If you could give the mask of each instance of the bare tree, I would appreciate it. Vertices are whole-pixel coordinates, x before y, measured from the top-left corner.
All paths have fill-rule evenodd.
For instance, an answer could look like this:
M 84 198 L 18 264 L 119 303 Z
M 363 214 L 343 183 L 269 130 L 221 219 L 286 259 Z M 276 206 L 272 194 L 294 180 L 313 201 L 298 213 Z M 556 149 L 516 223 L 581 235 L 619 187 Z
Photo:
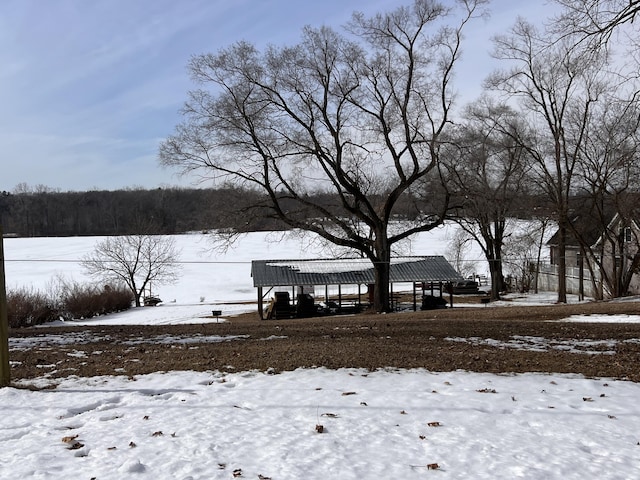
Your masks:
M 563 7 L 562 13 L 555 18 L 555 30 L 561 35 L 578 35 L 579 40 L 590 40 L 597 46 L 604 46 L 608 44 L 614 32 L 625 24 L 633 23 L 640 10 L 640 0 L 554 0 Z
M 521 222 L 510 231 L 509 240 L 505 245 L 503 253 L 503 263 L 505 272 L 510 279 L 511 286 L 521 293 L 532 291 L 537 292 L 537 278 L 541 256 L 541 248 L 544 241 L 548 219 L 535 219 Z
M 605 291 L 614 298 L 627 293 L 633 275 L 640 268 L 640 253 L 629 249 L 629 244 L 638 245 L 637 230 L 631 227 L 638 217 L 637 199 L 640 188 L 640 111 L 636 102 L 620 101 L 611 96 L 606 102 L 602 102 L 590 113 L 587 139 L 581 146 L 577 180 L 579 184 L 582 201 L 582 214 L 589 217 L 587 232 L 596 230 L 601 240 L 594 244 L 592 236 L 586 235 L 580 230 L 574 228 L 574 234 L 580 245 L 593 279 L 599 274 Z M 611 256 L 620 258 L 618 262 L 611 261 Z M 627 228 L 628 235 L 620 234 Z
M 87 273 L 106 282 L 122 282 L 129 288 L 135 299 L 135 303 L 138 308 L 141 304 L 141 297 L 153 281 L 156 285 L 174 282 L 178 278 L 181 267 L 179 263 L 179 254 L 173 237 L 149 235 L 127 235 L 129 236 L 108 237 L 96 244 L 94 251 L 86 256 L 81 263 Z
M 444 161 L 449 187 L 456 191 L 453 195 L 459 202 L 460 210 L 452 219 L 473 238 L 482 250 L 488 262 L 491 281 L 491 299 L 498 300 L 500 292 L 505 289 L 502 256 L 505 239 L 509 234 L 508 222 L 517 216 L 522 206 L 521 199 L 526 198 L 530 157 L 517 138 L 524 138 L 525 133 L 518 133 L 517 113 L 509 107 L 497 104 L 488 98 L 484 98 L 467 108 L 464 122 L 456 132 L 455 141 L 459 148 L 456 155 Z
M 464 277 L 470 277 L 477 273 L 477 259 L 471 257 L 469 259 L 470 249 L 474 239 L 468 232 L 463 229 L 456 229 L 451 237 L 450 237 L 447 245 L 446 256 L 453 265 L 456 270 Z
M 184 173 L 200 171 L 203 175 L 263 192 L 268 196 L 269 213 L 291 227 L 315 233 L 330 242 L 359 252 L 373 263 L 376 279 L 374 306 L 379 312 L 389 310 L 389 272 L 393 245 L 417 233 L 430 230 L 442 222 L 446 208 L 420 216 L 420 221 L 393 232 L 389 227 L 405 195 L 437 169 L 443 147 L 441 139 L 449 123 L 453 98 L 452 75 L 461 52 L 462 32 L 486 0 L 458 0 L 452 8 L 432 0 L 415 0 L 412 6 L 368 17 L 356 12 L 343 35 L 330 28 L 305 28 L 300 44 L 283 48 L 270 47 L 262 54 L 251 44 L 239 42 L 214 54 L 193 56 L 188 68 L 200 88 L 191 92 L 184 111 L 185 120 L 160 147 L 160 163 L 181 168 Z M 314 201 L 314 194 L 322 191 L 336 194 L 338 201 L 329 206 Z
M 495 38 L 494 56 L 512 66 L 504 70 L 496 72 L 486 81 L 488 86 L 520 100 L 522 116 L 528 120 L 535 134 L 532 141 L 523 142 L 534 161 L 534 165 L 540 184 L 554 205 L 559 234 L 558 239 L 558 302 L 566 303 L 566 257 L 567 233 L 569 229 L 569 200 L 573 191 L 573 185 L 580 149 L 586 138 L 587 119 L 590 111 L 607 87 L 603 79 L 606 75 L 606 58 L 597 51 L 576 48 L 570 37 L 556 42 L 549 32 L 540 32 L 525 20 L 519 19 L 509 34 Z

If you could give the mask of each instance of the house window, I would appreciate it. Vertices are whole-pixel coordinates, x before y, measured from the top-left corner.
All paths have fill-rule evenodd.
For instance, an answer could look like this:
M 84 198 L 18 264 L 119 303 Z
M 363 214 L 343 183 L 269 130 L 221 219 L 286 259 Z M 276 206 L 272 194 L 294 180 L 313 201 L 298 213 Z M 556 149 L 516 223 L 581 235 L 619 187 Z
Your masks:
M 631 227 L 625 227 L 624 230 L 624 242 L 626 243 L 630 243 L 632 240 L 632 234 Z

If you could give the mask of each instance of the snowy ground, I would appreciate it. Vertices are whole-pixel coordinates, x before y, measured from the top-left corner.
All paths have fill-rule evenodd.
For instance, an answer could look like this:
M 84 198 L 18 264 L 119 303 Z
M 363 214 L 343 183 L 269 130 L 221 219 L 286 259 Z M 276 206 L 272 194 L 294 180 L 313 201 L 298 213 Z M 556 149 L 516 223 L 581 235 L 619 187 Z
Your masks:
M 377 371 L 309 369 L 275 375 L 254 372 L 228 373 L 163 372 L 132 379 L 123 377 L 69 378 L 52 390 L 36 392 L 11 388 L 0 390 L 3 415 L 0 424 L 0 478 L 101 479 L 227 479 L 231 478 L 314 479 L 416 479 L 431 478 L 482 479 L 634 479 L 640 469 L 640 425 L 639 386 L 630 382 L 539 374 L 503 376 L 462 372 L 436 373 L 424 371 Z
M 640 461 L 640 384 L 610 379 L 589 379 L 568 375 L 498 375 L 463 372 L 329 370 L 320 368 L 276 374 L 257 372 L 169 372 L 136 377 L 67 378 L 49 389 L 34 391 L 21 388 L 0 389 L 0 478 L 185 480 L 245 478 L 256 479 L 498 479 L 637 479 Z M 197 323 L 219 307 L 226 315 L 254 307 L 240 302 L 253 301 L 248 262 L 252 259 L 314 256 L 314 251 L 283 242 L 273 246 L 256 234 L 246 246 L 223 257 L 205 253 L 201 236 L 181 236 L 185 259 L 209 258 L 210 264 L 189 263 L 180 283 L 158 291 L 166 303 L 85 322 L 90 324 Z M 90 249 L 95 239 L 5 239 L 8 285 L 44 286 L 55 270 L 64 275 L 82 275 L 73 260 Z M 414 254 L 443 254 L 443 243 L 432 239 L 417 247 Z M 572 317 L 571 321 L 639 321 L 638 316 L 610 317 Z M 542 303 L 552 301 L 552 295 L 518 297 L 517 302 Z M 53 386 L 45 377 L 28 383 L 34 386 Z M 27 258 L 59 260 L 55 262 L 24 262 Z M 522 338 L 522 343 L 533 344 L 544 339 Z

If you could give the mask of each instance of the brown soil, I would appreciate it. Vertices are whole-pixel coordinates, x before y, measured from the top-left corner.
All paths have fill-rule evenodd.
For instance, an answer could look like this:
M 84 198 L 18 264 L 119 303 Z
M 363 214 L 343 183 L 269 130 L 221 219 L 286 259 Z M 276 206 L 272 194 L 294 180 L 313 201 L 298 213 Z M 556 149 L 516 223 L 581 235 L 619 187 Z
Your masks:
M 11 374 L 14 381 L 45 376 L 52 378 L 71 376 L 134 375 L 170 370 L 225 371 L 261 370 L 284 371 L 302 367 L 323 366 L 329 368 L 352 367 L 371 369 L 386 368 L 423 368 L 435 371 L 465 370 L 479 372 L 543 372 L 583 374 L 590 377 L 612 377 L 640 381 L 640 324 L 608 323 L 571 323 L 558 321 L 573 314 L 640 314 L 640 302 L 601 302 L 588 304 L 497 308 L 479 306 L 420 312 L 259 321 L 256 314 L 232 318 L 226 323 L 171 326 L 116 326 L 35 328 L 11 330 Z M 547 347 L 539 351 L 505 347 L 505 342 L 528 341 L 531 337 L 542 338 Z M 21 338 L 40 337 L 37 345 L 19 351 L 14 342 Z M 561 342 L 569 342 L 582 353 L 563 351 Z M 212 343 L 211 337 L 242 336 L 233 340 Z M 46 340 L 49 336 L 63 337 L 67 343 Z M 489 339 L 501 342 L 497 346 L 481 340 Z M 606 343 L 588 343 L 599 340 L 611 341 Z

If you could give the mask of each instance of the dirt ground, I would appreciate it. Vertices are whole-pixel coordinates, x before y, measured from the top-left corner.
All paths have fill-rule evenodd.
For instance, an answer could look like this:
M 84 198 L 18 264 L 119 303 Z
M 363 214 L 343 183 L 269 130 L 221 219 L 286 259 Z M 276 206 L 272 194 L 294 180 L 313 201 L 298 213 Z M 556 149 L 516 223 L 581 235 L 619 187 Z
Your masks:
M 435 371 L 463 370 L 495 373 L 528 372 L 575 373 L 593 377 L 612 377 L 640 381 L 640 324 L 624 323 L 569 323 L 558 320 L 574 314 L 640 314 L 640 302 L 601 302 L 585 304 L 496 308 L 479 306 L 415 312 L 260 321 L 254 313 L 229 319 L 228 322 L 196 325 L 158 326 L 40 327 L 10 331 L 11 376 L 13 381 L 45 376 L 52 378 L 71 376 L 120 375 L 132 376 L 159 371 L 182 370 L 206 371 L 210 370 L 231 371 L 257 370 L 279 372 L 303 367 L 322 366 L 329 368 L 351 367 L 371 369 L 386 368 L 423 368 Z M 528 349 L 515 346 L 529 345 Z

